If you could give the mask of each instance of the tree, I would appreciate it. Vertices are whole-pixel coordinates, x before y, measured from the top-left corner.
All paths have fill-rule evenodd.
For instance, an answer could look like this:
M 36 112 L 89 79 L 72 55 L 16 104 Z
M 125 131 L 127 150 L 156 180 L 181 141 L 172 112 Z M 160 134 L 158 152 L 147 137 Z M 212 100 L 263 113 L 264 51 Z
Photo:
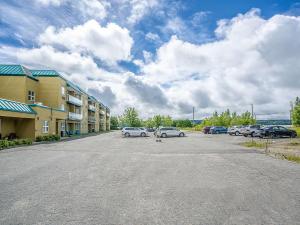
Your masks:
M 138 113 L 136 109 L 132 107 L 128 107 L 130 108 L 126 108 L 121 118 L 121 120 L 122 126 L 139 127 L 141 126 L 141 120 L 139 118 Z
M 189 127 L 193 127 L 192 121 L 188 119 L 183 119 L 185 120 L 174 120 L 173 122 L 173 126 L 184 128 Z
M 172 118 L 169 116 L 165 116 L 163 117 L 162 118 L 162 122 L 163 126 L 169 127 L 172 126 L 173 122 Z
M 161 115 L 155 115 L 152 120 L 153 120 L 154 126 L 154 127 L 159 128 L 157 127 L 162 126 L 163 122 L 163 119 Z
M 300 126 L 300 101 L 299 97 L 297 97 L 295 103 L 295 105 L 292 112 L 292 122 L 294 126 Z
M 199 127 L 210 126 L 223 126 L 227 127 L 235 125 L 246 125 L 255 124 L 256 122 L 256 120 L 252 118 L 252 117 L 251 113 L 247 111 L 241 114 L 242 115 L 237 115 L 235 112 L 231 114 L 228 108 L 226 111 L 219 114 L 216 112 L 213 113 L 212 117 L 211 117 L 204 119 Z
M 144 126 L 148 128 L 151 128 L 155 127 L 155 123 L 153 119 L 152 118 L 148 118 L 145 122 L 144 120 Z
M 119 121 L 118 117 L 114 116 L 113 115 L 110 119 L 110 128 L 113 130 L 117 130 L 119 126 Z

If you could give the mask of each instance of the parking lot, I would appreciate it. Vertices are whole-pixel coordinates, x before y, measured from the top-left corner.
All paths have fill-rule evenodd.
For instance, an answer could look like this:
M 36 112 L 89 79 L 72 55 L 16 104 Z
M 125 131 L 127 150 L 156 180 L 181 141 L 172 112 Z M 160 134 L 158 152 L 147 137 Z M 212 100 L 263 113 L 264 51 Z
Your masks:
M 186 137 L 163 138 L 160 143 L 153 137 L 134 137 L 124 138 L 118 131 L 71 141 L 38 145 L 0 151 L 0 224 L 122 224 L 134 225 L 151 224 L 176 224 L 180 225 L 203 224 L 290 224 L 300 224 L 300 164 L 269 157 L 253 149 L 245 148 L 238 144 L 246 138 L 226 135 L 204 135 L 200 133 L 187 133 Z

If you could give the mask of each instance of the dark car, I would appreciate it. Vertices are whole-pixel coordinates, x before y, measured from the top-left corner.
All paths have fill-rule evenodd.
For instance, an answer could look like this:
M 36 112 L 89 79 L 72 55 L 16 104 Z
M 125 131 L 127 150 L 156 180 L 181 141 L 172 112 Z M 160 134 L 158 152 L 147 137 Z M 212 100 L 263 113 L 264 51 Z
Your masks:
M 155 129 L 153 128 L 147 128 L 147 131 L 150 132 L 155 132 Z
M 282 126 L 269 126 L 271 127 L 266 127 L 260 130 L 258 136 L 262 138 L 267 137 L 271 138 L 284 137 L 289 137 L 293 138 L 297 137 L 297 135 L 296 131 L 289 129 L 286 128 Z
M 210 126 L 205 126 L 207 127 L 204 127 L 202 131 L 203 131 L 204 134 L 208 134 L 211 128 Z
M 218 134 L 227 133 L 227 131 L 228 131 L 226 127 L 220 126 L 214 126 L 216 127 L 211 127 L 209 133 L 214 134 Z

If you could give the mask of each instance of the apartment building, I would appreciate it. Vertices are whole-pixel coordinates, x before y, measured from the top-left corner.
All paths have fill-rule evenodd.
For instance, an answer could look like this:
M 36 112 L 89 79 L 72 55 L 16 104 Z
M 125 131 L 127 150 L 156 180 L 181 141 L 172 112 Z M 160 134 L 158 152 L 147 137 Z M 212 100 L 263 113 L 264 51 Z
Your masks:
M 99 100 L 89 95 L 77 85 L 69 81 L 54 70 L 31 70 L 21 65 L 0 65 L 0 133 L 1 137 L 15 136 L 21 138 L 35 138 L 41 135 L 57 134 L 62 136 L 109 130 L 108 118 L 106 111 L 110 110 L 102 104 Z M 105 110 L 104 114 L 105 118 L 104 126 L 100 116 L 101 109 Z

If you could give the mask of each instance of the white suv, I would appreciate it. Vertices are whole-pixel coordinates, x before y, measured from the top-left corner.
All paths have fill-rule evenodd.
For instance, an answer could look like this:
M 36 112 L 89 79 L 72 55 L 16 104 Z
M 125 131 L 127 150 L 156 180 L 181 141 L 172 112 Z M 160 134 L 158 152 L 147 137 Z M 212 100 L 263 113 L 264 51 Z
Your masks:
M 184 132 L 183 132 L 178 129 L 174 127 L 160 127 L 162 128 L 158 128 L 156 132 L 156 136 L 161 137 L 165 137 L 163 138 L 170 136 L 177 136 L 181 137 L 185 136 Z
M 131 127 L 124 127 L 122 130 L 122 135 L 126 136 L 124 137 L 135 136 L 139 136 L 144 137 L 148 136 L 148 134 L 147 130 L 143 128 Z

